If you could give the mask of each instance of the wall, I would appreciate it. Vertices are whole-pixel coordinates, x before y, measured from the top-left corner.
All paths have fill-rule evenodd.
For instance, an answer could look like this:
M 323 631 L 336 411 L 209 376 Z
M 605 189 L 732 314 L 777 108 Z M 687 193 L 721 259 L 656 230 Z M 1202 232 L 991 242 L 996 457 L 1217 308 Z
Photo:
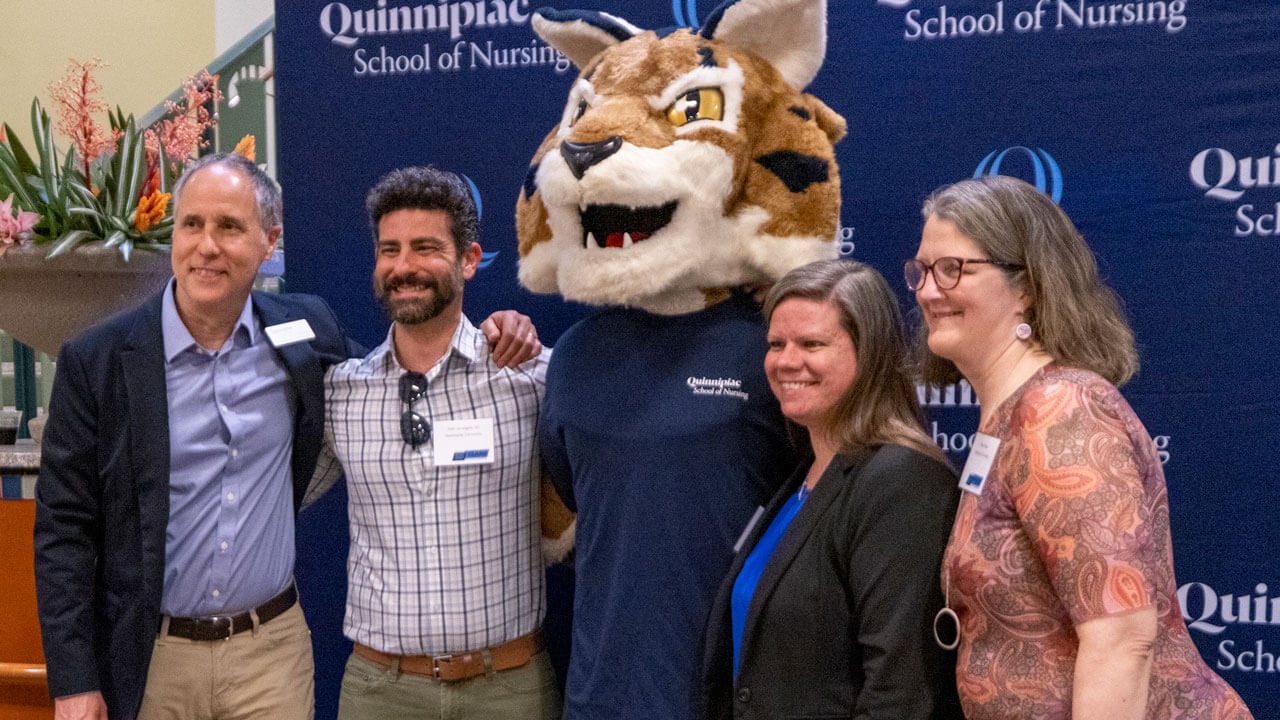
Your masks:
M 215 54 L 219 56 L 274 13 L 274 0 L 214 0 L 214 30 Z
M 0 50 L 0 119 L 14 128 L 24 143 L 31 137 L 29 114 L 33 96 L 49 109 L 48 85 L 62 76 L 68 59 L 86 60 L 97 57 L 110 64 L 96 75 L 103 89 L 101 99 L 139 118 L 215 57 L 214 0 L 111 0 L 5 0 L 0 11 L 0 25 L 4 30 Z

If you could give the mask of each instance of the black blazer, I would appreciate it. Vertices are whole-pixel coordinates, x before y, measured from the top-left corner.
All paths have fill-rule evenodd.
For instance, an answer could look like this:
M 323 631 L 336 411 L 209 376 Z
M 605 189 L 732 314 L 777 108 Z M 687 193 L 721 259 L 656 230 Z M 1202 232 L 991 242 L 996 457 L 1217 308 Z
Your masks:
M 918 452 L 895 444 L 835 457 L 781 539 L 761 577 L 749 607 L 743 637 L 738 683 L 733 682 L 733 648 L 730 603 L 732 588 L 747 556 L 790 495 L 798 490 L 809 464 L 797 470 L 754 526 L 721 586 L 709 623 L 703 687 L 709 718 L 734 718 L 962 718 L 954 683 L 954 654 L 938 648 L 931 633 L 934 615 L 943 605 L 938 572 L 958 500 L 956 475 L 950 468 Z
M 112 720 L 132 720 L 139 710 L 160 614 L 169 505 L 169 428 L 159 293 L 136 310 L 113 317 L 66 344 L 60 352 L 42 448 L 42 465 L 36 489 L 35 559 L 37 598 L 51 697 L 101 690 Z M 323 432 L 323 375 L 326 367 L 360 350 L 342 332 L 331 309 L 317 296 L 254 294 L 254 306 L 264 327 L 305 317 L 317 338 L 277 349 L 295 389 L 294 406 L 288 410 L 295 431 L 291 466 L 296 510 L 314 470 Z

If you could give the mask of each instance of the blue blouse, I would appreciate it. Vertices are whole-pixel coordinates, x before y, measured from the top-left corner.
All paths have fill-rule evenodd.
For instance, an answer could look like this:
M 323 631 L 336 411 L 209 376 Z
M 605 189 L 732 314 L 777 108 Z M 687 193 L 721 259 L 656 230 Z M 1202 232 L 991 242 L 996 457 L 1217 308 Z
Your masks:
M 744 562 L 742 568 L 735 581 L 731 597 L 731 611 L 734 657 L 734 677 L 736 682 L 739 668 L 742 638 L 750 604 L 762 574 L 783 535 L 799 511 L 809 492 L 808 487 L 802 483 L 798 492 L 785 503 Z

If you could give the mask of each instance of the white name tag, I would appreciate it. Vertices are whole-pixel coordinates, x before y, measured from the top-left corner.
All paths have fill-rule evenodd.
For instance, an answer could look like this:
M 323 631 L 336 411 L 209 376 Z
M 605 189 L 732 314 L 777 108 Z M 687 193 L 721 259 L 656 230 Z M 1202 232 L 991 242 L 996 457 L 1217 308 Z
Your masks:
M 266 327 L 265 332 L 272 345 L 277 348 L 314 339 L 316 335 L 306 319 L 297 320 Z
M 965 464 L 960 476 L 959 488 L 976 495 L 981 494 L 1001 442 L 998 438 L 981 433 L 976 433 Z
M 490 418 L 479 418 L 475 419 L 438 421 L 433 424 L 432 432 L 434 447 L 434 463 L 437 467 L 457 465 L 492 464 L 494 460 L 494 420 Z

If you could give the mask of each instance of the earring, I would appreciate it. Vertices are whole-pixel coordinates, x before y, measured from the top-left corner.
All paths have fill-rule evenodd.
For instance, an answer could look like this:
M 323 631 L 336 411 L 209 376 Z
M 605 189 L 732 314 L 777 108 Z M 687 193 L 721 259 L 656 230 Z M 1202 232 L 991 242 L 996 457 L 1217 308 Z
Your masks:
M 1014 330 L 1015 337 L 1019 340 L 1025 341 L 1030 339 L 1033 333 L 1031 326 L 1024 322 L 1017 325 Z

